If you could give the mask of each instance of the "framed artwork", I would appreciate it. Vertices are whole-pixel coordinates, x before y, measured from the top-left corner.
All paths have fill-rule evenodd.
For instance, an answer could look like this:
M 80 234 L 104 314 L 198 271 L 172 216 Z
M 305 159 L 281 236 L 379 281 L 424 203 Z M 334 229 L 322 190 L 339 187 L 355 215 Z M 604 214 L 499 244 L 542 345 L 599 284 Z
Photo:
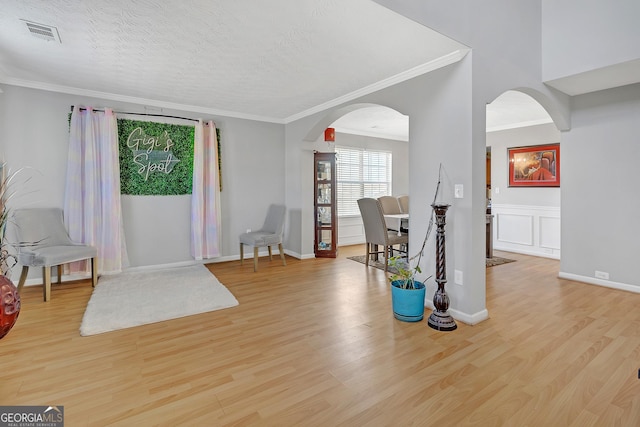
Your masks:
M 550 144 L 548 145 L 541 145 L 521 147 L 508 148 L 509 168 L 509 187 L 560 187 L 560 144 Z

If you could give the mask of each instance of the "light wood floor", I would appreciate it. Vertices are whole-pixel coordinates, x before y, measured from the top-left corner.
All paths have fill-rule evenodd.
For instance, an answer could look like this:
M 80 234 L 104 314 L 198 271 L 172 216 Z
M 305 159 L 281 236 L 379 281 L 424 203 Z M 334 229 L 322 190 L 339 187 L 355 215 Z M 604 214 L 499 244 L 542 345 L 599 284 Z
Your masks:
M 22 294 L 22 312 L 14 329 L 0 341 L 0 405 L 64 405 L 66 426 L 219 426 L 226 425 L 291 426 L 494 426 L 640 426 L 640 295 L 557 279 L 558 261 L 504 253 L 496 255 L 517 258 L 517 262 L 487 269 L 487 307 L 491 318 L 474 327 L 462 324 L 454 332 L 436 332 L 424 322 L 404 323 L 392 319 L 389 287 L 382 272 L 347 259 L 346 255 L 365 253 L 363 247 L 341 248 L 340 259 L 299 260 L 288 257 L 286 268 L 277 259 L 260 258 L 259 272 L 253 273 L 252 262 L 212 264 L 208 266 L 241 303 L 235 308 L 83 338 L 77 332 L 92 289 L 88 281 L 54 285 L 51 302 L 42 303 L 41 287 L 27 287 Z M 185 291 L 186 284 L 176 284 L 176 292 Z

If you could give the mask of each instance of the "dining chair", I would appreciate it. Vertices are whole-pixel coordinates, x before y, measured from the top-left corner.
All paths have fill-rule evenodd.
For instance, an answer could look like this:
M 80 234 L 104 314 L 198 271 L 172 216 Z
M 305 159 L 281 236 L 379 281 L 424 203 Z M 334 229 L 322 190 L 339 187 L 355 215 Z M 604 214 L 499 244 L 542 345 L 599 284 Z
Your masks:
M 240 260 L 242 266 L 244 255 L 244 245 L 250 246 L 254 248 L 254 273 L 258 268 L 258 248 L 268 246 L 269 257 L 272 261 L 272 250 L 271 246 L 277 244 L 283 264 L 286 266 L 286 262 L 282 244 L 283 239 L 286 210 L 286 206 L 272 204 L 269 208 L 264 224 L 261 229 L 241 234 L 239 237 L 240 245 Z
M 404 233 L 400 235 L 395 231 L 388 230 L 385 222 L 383 210 L 380 201 L 372 198 L 362 198 L 357 201 L 363 221 L 365 231 L 366 249 L 366 257 L 365 266 L 369 265 L 370 256 L 374 254 L 376 255 L 382 253 L 384 256 L 384 270 L 387 271 L 388 267 L 388 259 L 393 250 L 393 245 L 408 245 L 408 235 Z M 377 246 L 382 246 L 383 250 L 379 251 Z
M 18 286 L 19 293 L 25 282 L 30 267 L 43 267 L 43 295 L 45 303 L 51 299 L 51 268 L 57 265 L 57 283 L 61 283 L 62 269 L 63 264 L 89 259 L 91 260 L 92 287 L 97 284 L 97 249 L 92 246 L 74 242 L 70 238 L 64 224 L 62 208 L 26 208 L 13 210 L 13 222 L 16 235 L 18 240 L 17 251 L 18 262 L 23 266 Z
M 404 213 L 408 214 L 409 212 L 409 196 L 407 195 L 402 195 L 397 197 L 398 202 L 400 206 L 402 213 Z
M 403 214 L 409 214 L 409 196 L 407 195 L 402 195 L 397 197 L 401 210 Z M 400 230 L 403 232 L 407 232 L 409 231 L 408 226 L 408 219 L 404 219 L 406 220 L 401 220 L 400 225 Z
M 397 198 L 393 196 L 382 196 L 377 199 L 380 203 L 382 208 L 383 214 L 399 214 L 403 213 Z M 385 220 L 388 229 L 397 232 L 401 231 L 401 219 L 385 218 Z

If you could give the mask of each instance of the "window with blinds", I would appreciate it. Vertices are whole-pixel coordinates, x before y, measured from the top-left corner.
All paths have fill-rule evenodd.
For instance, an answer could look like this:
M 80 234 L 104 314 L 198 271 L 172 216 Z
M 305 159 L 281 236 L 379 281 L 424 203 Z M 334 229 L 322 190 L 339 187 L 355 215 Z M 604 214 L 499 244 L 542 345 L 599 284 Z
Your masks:
M 337 209 L 338 216 L 361 215 L 356 200 L 365 197 L 375 198 L 385 195 L 391 195 L 392 157 L 391 152 L 366 150 L 348 147 L 336 147 Z

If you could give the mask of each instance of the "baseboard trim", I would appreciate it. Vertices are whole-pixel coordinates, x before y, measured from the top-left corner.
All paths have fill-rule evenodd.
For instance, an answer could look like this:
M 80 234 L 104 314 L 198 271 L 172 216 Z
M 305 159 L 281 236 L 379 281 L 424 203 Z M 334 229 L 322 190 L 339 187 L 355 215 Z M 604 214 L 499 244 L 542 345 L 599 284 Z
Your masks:
M 191 260 L 162 264 L 147 265 L 124 268 L 123 271 L 134 272 L 147 271 L 190 266 L 198 264 L 203 264 L 218 263 L 232 261 L 236 261 L 240 259 L 240 254 L 234 255 L 207 259 L 195 260 Z M 89 279 L 91 278 L 91 273 L 83 274 L 63 275 L 61 282 L 65 283 L 71 281 Z M 24 286 L 34 286 L 43 285 L 42 275 L 38 277 L 30 278 L 26 280 Z M 298 254 L 285 250 L 285 254 L 300 259 L 305 259 Z M 244 260 L 253 259 L 253 251 L 245 253 Z M 259 251 L 258 256 L 261 257 L 268 256 L 268 250 Z M 276 249 L 273 253 L 274 260 L 279 257 L 279 253 Z M 54 273 L 52 280 L 52 284 L 57 283 L 57 278 Z M 308 258 L 315 258 L 312 253 Z M 17 280 L 12 280 L 17 285 Z M 118 274 L 117 273 L 108 274 Z
M 80 280 L 91 279 L 91 274 L 87 273 L 88 274 L 67 275 L 63 275 L 61 281 L 63 283 Z M 43 277 L 35 277 L 37 278 L 26 279 L 24 286 L 43 286 Z M 52 285 L 55 285 L 57 282 L 57 277 L 54 273 L 52 276 Z M 11 279 L 13 283 L 17 286 L 19 281 Z
M 563 272 L 559 272 L 558 277 L 562 279 L 565 279 L 608 288 L 636 293 L 640 293 L 640 286 L 611 281 L 588 277 L 570 273 Z
M 469 314 L 465 313 L 452 309 L 450 309 L 452 315 L 455 319 L 460 321 L 469 325 L 475 325 L 490 318 L 487 308 L 481 311 L 473 314 Z
M 479 312 L 472 314 L 465 313 L 451 308 L 449 308 L 448 311 L 454 319 L 461 322 L 472 326 L 477 324 L 485 320 L 489 319 L 489 314 L 487 308 Z M 435 308 L 431 301 L 426 301 L 425 307 L 433 311 Z
M 542 252 L 536 251 L 532 251 L 522 250 L 518 248 L 514 248 L 510 246 L 504 246 L 498 245 L 494 243 L 494 248 L 493 246 L 494 251 L 498 251 L 518 253 L 520 254 L 532 256 L 541 257 L 552 259 L 560 260 L 561 258 L 560 254 L 550 254 Z

